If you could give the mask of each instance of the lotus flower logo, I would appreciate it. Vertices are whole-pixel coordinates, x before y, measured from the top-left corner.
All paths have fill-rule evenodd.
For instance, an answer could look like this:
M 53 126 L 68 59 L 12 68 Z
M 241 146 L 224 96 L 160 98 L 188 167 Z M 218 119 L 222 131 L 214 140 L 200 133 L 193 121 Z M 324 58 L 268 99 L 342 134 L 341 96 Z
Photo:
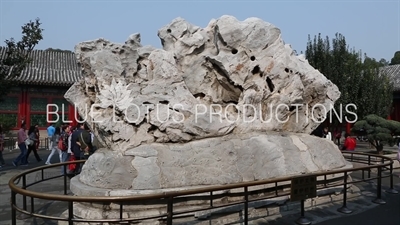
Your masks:
M 102 108 L 107 108 L 112 107 L 121 111 L 126 109 L 129 107 L 131 99 L 130 98 L 131 90 L 128 90 L 129 86 L 130 85 L 126 85 L 125 80 L 121 79 L 117 82 L 116 81 L 114 77 L 110 85 L 104 85 L 103 89 L 101 90 L 100 91 L 100 95 L 97 96 L 100 102 L 99 102 L 98 106 Z

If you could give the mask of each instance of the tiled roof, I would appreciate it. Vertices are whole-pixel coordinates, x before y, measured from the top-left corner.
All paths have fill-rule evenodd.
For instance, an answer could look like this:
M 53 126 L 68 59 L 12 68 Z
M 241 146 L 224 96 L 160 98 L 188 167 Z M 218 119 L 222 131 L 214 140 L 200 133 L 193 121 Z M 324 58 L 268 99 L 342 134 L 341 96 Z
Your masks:
M 74 83 L 82 78 L 81 68 L 77 61 L 74 53 L 67 51 L 55 51 L 37 50 L 33 50 L 29 56 L 33 61 L 22 71 L 21 75 L 13 79 L 17 82 L 21 84 L 45 85 L 60 86 L 70 86 Z M 0 46 L 0 58 L 6 57 L 5 56 L 7 49 L 6 47 Z
M 380 68 L 380 72 L 382 72 L 389 76 L 393 82 L 395 92 L 396 91 L 400 91 L 400 64 L 396 64 L 398 65 L 393 65 L 382 67 Z

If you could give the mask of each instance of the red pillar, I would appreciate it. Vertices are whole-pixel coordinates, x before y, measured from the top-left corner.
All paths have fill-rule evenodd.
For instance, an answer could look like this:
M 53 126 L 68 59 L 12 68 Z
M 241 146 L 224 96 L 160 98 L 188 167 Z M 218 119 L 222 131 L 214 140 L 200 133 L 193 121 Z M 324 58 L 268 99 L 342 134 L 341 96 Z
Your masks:
M 23 89 L 21 89 L 20 96 L 19 95 L 19 100 L 18 104 L 19 104 L 18 112 L 17 125 L 16 129 L 19 129 L 17 128 L 21 127 L 21 123 L 23 118 L 24 118 L 25 105 L 24 98 L 24 94 Z
M 69 119 L 67 120 L 72 121 L 71 126 L 75 126 L 77 125 L 77 121 L 76 117 L 77 119 L 75 108 L 72 104 L 69 104 L 69 111 L 68 115 Z
M 351 124 L 347 122 L 346 123 L 346 133 L 349 133 L 350 135 L 351 128 Z
M 24 110 L 25 120 L 26 124 L 30 124 L 30 100 L 28 95 L 28 91 L 26 88 L 24 91 L 24 98 L 25 112 Z
M 19 108 L 19 115 L 17 124 L 18 128 L 21 126 L 23 120 L 26 123 L 24 124 L 29 124 L 28 117 L 29 114 L 27 113 L 29 105 L 28 102 L 27 96 L 27 92 L 26 88 L 22 87 L 21 90 L 20 98 L 19 103 L 20 107 Z
M 387 120 L 391 120 L 391 115 L 388 115 Z

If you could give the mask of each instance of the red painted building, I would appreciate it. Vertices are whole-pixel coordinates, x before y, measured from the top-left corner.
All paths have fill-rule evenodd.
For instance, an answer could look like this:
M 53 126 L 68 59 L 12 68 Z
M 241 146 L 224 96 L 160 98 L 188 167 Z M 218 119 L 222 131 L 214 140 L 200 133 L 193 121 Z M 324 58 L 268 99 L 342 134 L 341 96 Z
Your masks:
M 81 69 L 77 61 L 73 52 L 65 51 L 56 51 L 34 50 L 30 56 L 33 60 L 31 64 L 24 70 L 20 76 L 13 80 L 19 85 L 12 89 L 11 93 L 0 103 L 0 117 L 7 118 L 15 121 L 15 125 L 14 129 L 18 129 L 23 121 L 30 125 L 38 124 L 41 130 L 46 129 L 52 121 L 57 124 L 68 122 L 75 124 L 77 115 L 72 105 L 65 100 L 63 96 L 72 84 L 82 78 Z M 0 47 L 0 56 L 4 56 L 6 49 L 5 47 Z

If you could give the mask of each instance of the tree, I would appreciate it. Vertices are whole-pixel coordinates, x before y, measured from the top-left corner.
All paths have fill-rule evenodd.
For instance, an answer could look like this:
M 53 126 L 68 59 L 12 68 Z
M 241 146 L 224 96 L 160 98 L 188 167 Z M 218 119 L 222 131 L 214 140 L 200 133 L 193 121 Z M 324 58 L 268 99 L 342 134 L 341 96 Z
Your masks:
M 386 59 L 382 58 L 379 60 L 379 64 L 382 66 L 388 66 L 389 64 L 389 63 Z
M 343 35 L 337 33 L 334 38 L 330 41 L 329 36 L 322 40 L 321 33 L 312 40 L 309 35 L 305 54 L 310 64 L 317 69 L 335 84 L 336 84 L 342 94 L 334 106 L 336 112 L 340 112 L 342 107 L 342 120 L 345 116 L 350 120 L 357 119 L 353 117 L 343 107 L 351 103 L 355 104 L 357 108 L 355 112 L 358 118 L 362 118 L 370 114 L 376 114 L 383 117 L 387 117 L 392 103 L 392 90 L 393 86 L 391 81 L 387 75 L 379 72 L 379 68 L 383 66 L 386 60 L 382 59 L 378 62 L 357 50 L 349 48 Z M 337 124 L 344 120 L 340 121 L 334 115 L 332 123 Z
M 375 148 L 379 154 L 383 154 L 383 146 L 386 145 L 392 146 L 398 142 L 396 136 L 400 134 L 400 122 L 395 121 L 391 120 L 387 120 L 374 114 L 372 114 L 367 116 L 362 120 L 357 121 L 352 128 L 352 132 L 361 135 L 366 135 L 369 141 Z
M 4 117 L 0 115 L 0 125 L 2 125 L 3 131 L 6 134 L 10 132 L 8 131 L 12 130 L 10 129 L 16 126 L 16 121 L 13 119 L 6 117 Z
M 388 65 L 393 65 L 400 64 L 400 51 L 396 51 L 394 54 L 393 59 L 392 57 L 390 64 Z
M 375 114 L 382 117 L 387 117 L 390 113 L 391 108 L 393 100 L 393 86 L 390 77 L 385 74 L 381 73 L 379 69 L 382 65 L 381 63 L 376 61 L 374 58 L 369 58 L 366 54 L 365 57 L 362 74 L 362 83 L 363 81 L 362 89 L 359 90 L 359 95 L 358 104 L 360 115 L 359 119 L 370 114 Z
M 73 52 L 69 50 L 55 49 L 51 48 L 48 48 L 44 50 L 46 51 L 61 52 L 65 52 L 69 53 Z
M 7 50 L 4 56 L 0 60 L 0 98 L 6 96 L 15 84 L 12 80 L 20 75 L 21 73 L 32 60 L 29 56 L 30 53 L 43 37 L 42 35 L 43 29 L 40 28 L 41 23 L 39 17 L 34 21 L 30 21 L 22 27 L 22 37 L 20 41 L 16 42 L 13 38 L 5 41 Z

